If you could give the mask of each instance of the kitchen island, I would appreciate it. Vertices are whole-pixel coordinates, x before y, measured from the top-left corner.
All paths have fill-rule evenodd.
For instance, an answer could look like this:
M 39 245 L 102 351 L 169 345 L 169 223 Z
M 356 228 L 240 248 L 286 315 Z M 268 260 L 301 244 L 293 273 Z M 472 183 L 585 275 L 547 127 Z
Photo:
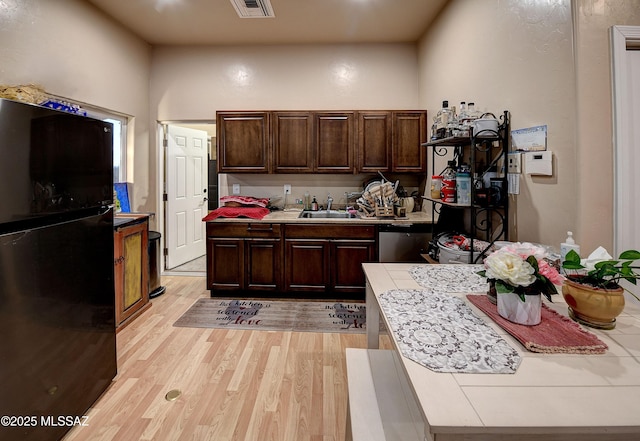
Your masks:
M 353 430 L 353 439 L 383 440 L 408 439 L 439 441 L 500 441 L 507 440 L 530 441 L 538 440 L 575 441 L 626 441 L 640 439 L 640 307 L 629 301 L 614 330 L 604 331 L 586 328 L 609 347 L 603 355 L 545 354 L 530 352 L 466 299 L 464 293 L 453 294 L 465 300 L 475 315 L 481 318 L 502 337 L 520 356 L 521 362 L 514 373 L 444 373 L 434 371 L 404 356 L 400 348 L 400 337 L 391 330 L 390 335 L 395 349 L 391 351 L 377 350 L 380 320 L 387 329 L 392 329 L 389 318 L 381 307 L 381 296 L 399 290 L 423 290 L 424 286 L 411 274 L 416 265 L 365 263 L 367 312 L 368 349 L 347 349 L 347 356 L 350 402 L 350 426 Z M 567 306 L 559 294 L 549 306 L 562 315 L 567 315 Z

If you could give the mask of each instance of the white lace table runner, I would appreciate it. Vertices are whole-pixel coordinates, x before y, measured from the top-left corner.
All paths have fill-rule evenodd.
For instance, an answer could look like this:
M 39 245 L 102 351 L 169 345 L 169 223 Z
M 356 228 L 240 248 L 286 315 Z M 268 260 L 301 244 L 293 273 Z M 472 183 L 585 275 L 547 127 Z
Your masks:
M 425 288 L 434 293 L 486 293 L 489 288 L 486 278 L 478 275 L 477 272 L 485 268 L 481 265 L 452 264 L 450 265 L 426 265 L 414 266 L 409 269 L 409 272 L 412 277 L 421 287 Z
M 436 372 L 459 373 L 514 373 L 522 360 L 516 351 L 480 318 L 474 315 L 470 307 L 461 299 L 447 294 L 431 293 L 426 290 L 390 290 L 379 295 L 380 305 L 391 326 L 392 331 L 399 342 L 399 348 L 404 356 Z

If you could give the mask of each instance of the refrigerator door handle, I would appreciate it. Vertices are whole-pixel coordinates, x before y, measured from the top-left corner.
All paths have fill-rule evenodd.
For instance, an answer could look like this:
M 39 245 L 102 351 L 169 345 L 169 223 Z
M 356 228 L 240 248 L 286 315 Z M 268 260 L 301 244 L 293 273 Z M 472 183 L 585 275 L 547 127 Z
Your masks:
M 109 205 L 110 206 L 105 206 L 101 207 L 101 209 L 99 213 L 99 215 L 104 215 L 108 213 L 108 212 L 113 210 L 113 206 Z

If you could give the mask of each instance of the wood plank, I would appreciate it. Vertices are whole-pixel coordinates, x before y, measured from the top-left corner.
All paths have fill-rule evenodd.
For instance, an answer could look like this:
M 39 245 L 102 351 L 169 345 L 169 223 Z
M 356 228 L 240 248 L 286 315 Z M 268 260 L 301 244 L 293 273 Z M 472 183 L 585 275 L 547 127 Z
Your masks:
M 346 430 L 347 388 L 345 351 L 347 347 L 366 348 L 366 336 L 362 334 L 327 334 L 299 332 L 254 331 L 173 327 L 173 323 L 200 297 L 209 297 L 204 277 L 163 276 L 164 295 L 151 300 L 154 306 L 117 334 L 118 374 L 110 387 L 88 412 L 88 426 L 72 428 L 63 441 L 142 439 L 156 441 L 186 439 L 271 440 L 277 441 L 344 440 Z M 182 393 L 176 401 L 166 401 L 165 394 L 173 389 L 180 389 Z M 387 336 L 381 338 L 382 347 L 391 348 Z

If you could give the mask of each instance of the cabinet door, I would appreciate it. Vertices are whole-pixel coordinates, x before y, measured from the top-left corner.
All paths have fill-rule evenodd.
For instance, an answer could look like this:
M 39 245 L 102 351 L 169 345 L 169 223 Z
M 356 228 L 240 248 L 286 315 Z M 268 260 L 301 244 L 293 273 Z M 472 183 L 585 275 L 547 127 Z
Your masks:
M 237 172 L 266 173 L 270 171 L 269 126 L 269 112 L 218 112 L 216 129 L 217 137 L 217 163 L 219 172 Z
M 246 279 L 246 290 L 274 291 L 281 289 L 282 269 L 281 262 L 282 258 L 281 243 L 280 239 L 253 239 L 245 241 L 245 245 L 246 261 L 245 266 L 247 270 Z
M 345 293 L 363 293 L 365 288 L 365 277 L 362 267 L 362 263 L 375 261 L 375 241 L 371 240 L 367 241 L 360 241 L 338 240 L 331 242 L 331 261 L 330 265 L 331 281 L 331 288 L 334 292 Z
M 244 240 L 236 238 L 207 238 L 207 289 L 239 290 L 244 288 Z
M 380 171 L 385 172 L 390 171 L 391 165 L 390 159 L 391 145 L 391 112 L 379 111 L 372 111 L 370 112 L 358 112 L 358 141 L 357 145 L 358 157 L 358 164 L 357 168 L 359 172 L 375 172 Z
M 338 173 L 354 173 L 355 117 L 354 112 L 317 112 L 315 115 L 315 172 Z
M 422 143 L 427 142 L 426 111 L 408 111 L 406 112 L 393 112 L 392 120 L 392 168 L 394 172 L 426 172 L 426 155 L 425 148 L 420 146 Z
M 328 263 L 329 259 L 329 245 L 328 241 L 322 240 L 314 240 L 294 239 L 296 240 L 285 240 L 285 291 L 303 291 L 324 292 L 330 284 Z
M 128 227 L 118 229 L 114 235 L 116 310 L 116 325 L 120 325 L 148 304 L 148 223 L 145 222 Z
M 283 173 L 287 172 L 296 173 L 312 172 L 314 167 L 313 160 L 313 118 L 311 112 L 272 112 L 272 119 L 273 168 L 275 172 Z

